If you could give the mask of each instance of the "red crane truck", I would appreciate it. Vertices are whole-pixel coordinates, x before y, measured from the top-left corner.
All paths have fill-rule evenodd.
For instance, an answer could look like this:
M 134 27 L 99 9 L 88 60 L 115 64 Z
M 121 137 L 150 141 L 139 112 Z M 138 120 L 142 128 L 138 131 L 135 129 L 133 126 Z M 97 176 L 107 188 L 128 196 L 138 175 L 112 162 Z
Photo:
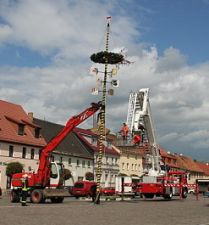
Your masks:
M 141 133 L 141 126 L 144 129 L 146 137 L 142 138 L 147 140 L 149 150 L 146 154 L 144 160 L 144 165 L 145 169 L 144 174 L 142 178 L 142 182 L 139 183 L 137 189 L 137 193 L 146 198 L 152 198 L 155 196 L 160 196 L 166 199 L 171 199 L 173 195 L 178 195 L 183 198 L 187 198 L 188 187 L 192 185 L 187 185 L 187 173 L 180 171 L 174 171 L 170 172 L 165 168 L 169 168 L 162 162 L 159 149 L 156 138 L 154 126 L 154 123 L 152 119 L 150 104 L 149 99 L 149 88 L 139 89 L 139 92 L 133 92 L 130 94 L 127 121 L 130 131 L 133 131 L 135 133 Z
M 40 157 L 39 165 L 37 173 L 26 172 L 14 174 L 12 177 L 11 186 L 11 202 L 19 202 L 20 200 L 22 183 L 22 179 L 25 174 L 27 174 L 28 180 L 28 186 L 30 190 L 29 194 L 32 203 L 39 203 L 44 202 L 47 198 L 51 200 L 51 202 L 56 203 L 60 203 L 63 201 L 64 197 L 69 196 L 69 192 L 63 187 L 64 179 L 64 167 L 62 163 L 51 162 L 51 154 L 52 152 L 66 136 L 70 132 L 78 125 L 98 111 L 102 107 L 101 101 L 97 103 L 92 103 L 91 107 L 88 108 L 81 113 L 70 118 L 63 129 L 42 149 Z

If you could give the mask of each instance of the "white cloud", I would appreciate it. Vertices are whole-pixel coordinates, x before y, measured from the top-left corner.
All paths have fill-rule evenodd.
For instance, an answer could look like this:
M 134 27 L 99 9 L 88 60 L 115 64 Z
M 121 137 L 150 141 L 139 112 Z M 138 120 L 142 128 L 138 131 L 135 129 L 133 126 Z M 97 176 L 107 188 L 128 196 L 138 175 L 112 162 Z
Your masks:
M 7 40 L 9 40 L 9 39 L 11 36 L 13 32 L 12 31 L 11 27 L 8 25 L 1 24 L 3 25 L 1 25 L 0 23 L 0 44 Z
M 78 113 L 90 105 L 93 101 L 97 102 L 100 97 L 90 95 L 90 89 L 95 86 L 95 78 L 88 74 L 91 63 L 89 59 L 90 54 L 104 48 L 105 22 L 104 18 L 115 9 L 116 5 L 97 1 L 71 1 L 63 0 L 57 1 L 53 0 L 40 1 L 25 0 L 17 1 L 8 1 L 4 0 L 0 11 L 0 15 L 6 23 L 0 25 L 0 42 L 8 43 L 29 48 L 43 54 L 50 55 L 54 60 L 50 66 L 43 68 L 36 67 L 32 68 L 0 67 L 0 94 L 2 99 L 20 104 L 28 111 L 33 111 L 35 116 L 63 124 L 69 117 Z M 159 144 L 170 150 L 182 152 L 190 151 L 194 153 L 197 148 L 202 147 L 202 158 L 206 155 L 208 143 L 209 125 L 209 104 L 208 93 L 209 79 L 208 75 L 209 63 L 191 66 L 186 63 L 186 58 L 179 50 L 172 47 L 165 50 L 163 56 L 159 56 L 157 46 L 148 47 L 133 41 L 136 37 L 140 37 L 140 32 L 134 21 L 124 13 L 113 16 L 111 24 L 110 45 L 116 49 L 125 46 L 128 50 L 129 60 L 135 63 L 125 66 L 121 66 L 116 79 L 120 79 L 120 87 L 115 90 L 115 95 L 107 98 L 107 126 L 115 131 L 119 130 L 122 122 L 126 120 L 128 105 L 128 99 L 130 91 L 136 91 L 142 88 L 150 87 L 150 98 L 153 116 L 156 126 Z

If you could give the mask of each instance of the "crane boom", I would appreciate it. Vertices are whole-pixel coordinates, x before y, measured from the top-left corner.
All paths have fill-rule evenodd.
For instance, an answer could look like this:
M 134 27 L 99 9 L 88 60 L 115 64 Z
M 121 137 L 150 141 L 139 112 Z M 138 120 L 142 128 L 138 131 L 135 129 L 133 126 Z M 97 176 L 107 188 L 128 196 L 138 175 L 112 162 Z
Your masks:
M 37 184 L 41 184 L 41 186 L 46 186 L 48 183 L 50 176 L 50 169 L 48 169 L 50 166 L 50 154 L 65 137 L 71 131 L 77 126 L 92 115 L 101 107 L 101 103 L 100 102 L 98 103 L 92 103 L 92 106 L 88 108 L 79 114 L 74 116 L 68 120 L 68 121 L 63 129 L 42 149 L 40 158 L 39 167 L 37 173 Z

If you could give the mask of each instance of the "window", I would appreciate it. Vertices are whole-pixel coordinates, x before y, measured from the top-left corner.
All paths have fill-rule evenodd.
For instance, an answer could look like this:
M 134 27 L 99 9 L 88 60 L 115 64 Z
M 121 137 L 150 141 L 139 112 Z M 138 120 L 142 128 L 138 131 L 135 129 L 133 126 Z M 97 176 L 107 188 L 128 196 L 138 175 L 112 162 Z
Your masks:
M 72 159 L 70 157 L 68 160 L 68 165 L 71 165 L 72 161 Z
M 34 159 L 35 153 L 35 151 L 32 147 L 31 152 L 31 159 Z
M 18 127 L 18 135 L 24 135 L 24 129 L 25 125 L 23 124 L 19 124 Z
M 22 152 L 22 158 L 26 158 L 26 151 L 27 153 L 26 147 L 23 147 Z
M 40 136 L 40 128 L 35 128 L 35 138 L 39 138 Z
M 13 157 L 14 151 L 14 146 L 10 145 L 9 148 L 9 157 Z
M 88 161 L 88 167 L 92 166 L 91 165 L 90 161 Z
M 83 177 L 79 176 L 78 175 L 78 180 L 81 181 L 83 180 Z
M 58 176 L 58 172 L 56 167 L 55 164 L 51 164 L 51 172 L 50 177 L 56 179 Z
M 124 171 L 125 167 L 125 163 L 122 163 L 122 168 Z
M 85 160 L 83 160 L 82 162 L 82 166 L 84 169 L 85 165 Z
M 77 160 L 77 166 L 80 166 L 80 162 L 81 161 Z
M 97 139 L 93 137 L 92 136 L 91 143 L 92 145 L 96 145 L 97 143 Z
M 127 170 L 129 170 L 129 163 L 127 163 Z
M 132 164 L 132 172 L 134 169 L 134 164 Z

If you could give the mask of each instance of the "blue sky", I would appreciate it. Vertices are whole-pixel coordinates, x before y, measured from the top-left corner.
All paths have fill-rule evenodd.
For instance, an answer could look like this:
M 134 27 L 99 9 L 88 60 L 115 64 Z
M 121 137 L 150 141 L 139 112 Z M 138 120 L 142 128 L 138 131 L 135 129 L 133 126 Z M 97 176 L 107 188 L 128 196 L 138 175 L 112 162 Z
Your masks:
M 177 48 L 188 57 L 188 61 L 190 64 L 197 63 L 208 60 L 208 53 L 209 47 L 208 43 L 209 37 L 209 28 L 208 30 L 207 25 L 209 18 L 209 1 L 199 0 L 182 0 L 172 1 L 160 0 L 158 1 L 152 0 L 148 1 L 142 1 L 143 6 L 151 10 L 150 16 L 145 16 L 143 20 L 145 31 L 142 35 L 143 41 L 152 43 L 156 44 L 160 53 L 170 46 Z M 148 27 L 148 30 L 145 28 Z
M 209 37 L 209 29 L 207 29 L 207 21 L 209 21 L 209 1 L 205 0 L 186 0 L 180 1 L 168 0 L 136 0 L 134 1 L 122 1 L 124 9 L 126 8 L 125 14 L 129 14 L 135 20 L 141 35 L 134 40 L 137 42 L 144 42 L 152 45 L 154 44 L 158 48 L 158 52 L 162 55 L 165 49 L 171 46 L 180 50 L 187 58 L 188 63 L 191 64 L 199 63 L 208 60 L 208 55 L 209 47 L 208 43 Z M 50 64 L 52 55 L 44 55 L 28 48 L 26 46 L 12 43 L 13 44 L 7 44 L 0 47 L 0 65 L 29 66 L 29 67 L 38 66 L 45 66 Z M 0 18 L 0 22 L 5 23 L 4 18 Z
M 159 144 L 169 151 L 186 154 L 198 159 L 209 159 L 208 151 L 209 147 L 209 102 L 208 93 L 209 79 L 208 75 L 209 65 L 208 55 L 209 49 L 208 41 L 209 37 L 208 23 L 209 19 L 209 0 L 203 0 L 104 0 L 98 1 L 72 0 L 0 0 L 0 93 L 1 99 L 22 105 L 27 112 L 32 111 L 36 117 L 63 124 L 72 115 L 76 114 L 88 106 L 91 102 L 100 100 L 100 96 L 92 96 L 90 91 L 95 85 L 95 78 L 89 75 L 89 68 L 93 65 L 88 56 L 104 48 L 104 39 L 106 23 L 106 16 L 112 15 L 110 39 L 110 49 L 115 51 L 126 48 L 128 60 L 135 62 L 128 66 L 120 67 L 117 79 L 121 80 L 119 88 L 115 89 L 115 96 L 107 98 L 107 126 L 114 132 L 118 131 L 122 123 L 126 121 L 128 106 L 128 99 L 130 91 L 137 91 L 142 88 L 150 88 L 150 98 Z M 92 125 L 92 119 L 82 125 L 87 127 Z

